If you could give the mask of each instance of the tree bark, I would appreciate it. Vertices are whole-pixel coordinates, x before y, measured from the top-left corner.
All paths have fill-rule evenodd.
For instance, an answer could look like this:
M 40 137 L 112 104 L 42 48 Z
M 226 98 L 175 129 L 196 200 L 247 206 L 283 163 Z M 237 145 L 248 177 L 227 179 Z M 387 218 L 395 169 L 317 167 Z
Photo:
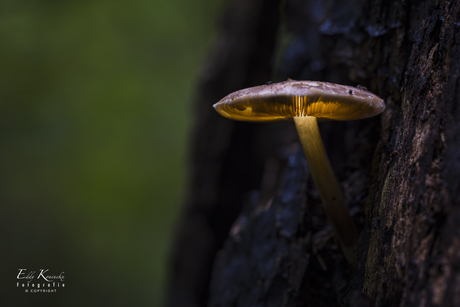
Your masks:
M 228 10 L 220 41 L 203 76 L 196 101 L 199 112 L 193 145 L 191 187 L 187 204 L 178 232 L 168 306 L 460 306 L 460 209 L 460 128 L 460 82 L 460 1 L 287 0 L 283 2 L 259 0 L 249 4 L 241 0 L 233 0 Z M 320 125 L 325 145 L 351 213 L 361 233 L 357 254 L 358 268 L 351 271 L 340 251 L 312 181 L 292 123 L 252 124 L 231 122 L 213 113 L 212 104 L 232 91 L 272 80 L 281 81 L 287 78 L 324 81 L 363 86 L 385 99 L 386 111 L 378 118 L 349 122 L 328 122 Z

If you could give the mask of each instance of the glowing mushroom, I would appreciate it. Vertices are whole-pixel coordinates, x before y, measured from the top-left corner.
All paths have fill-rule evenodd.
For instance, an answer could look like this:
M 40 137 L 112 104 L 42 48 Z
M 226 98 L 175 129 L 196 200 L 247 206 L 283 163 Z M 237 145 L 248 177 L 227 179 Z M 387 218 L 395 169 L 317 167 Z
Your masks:
M 315 184 L 318 190 L 326 212 L 347 260 L 352 265 L 356 265 L 355 251 L 358 239 L 358 231 L 345 203 L 338 183 L 332 169 L 321 138 L 317 123 L 317 118 L 331 120 L 350 120 L 361 119 L 376 116 L 385 110 L 384 100 L 364 89 L 324 82 L 288 80 L 284 82 L 263 85 L 240 90 L 228 95 L 213 106 L 219 114 L 230 119 L 243 121 L 262 122 L 289 119 L 293 119 Z

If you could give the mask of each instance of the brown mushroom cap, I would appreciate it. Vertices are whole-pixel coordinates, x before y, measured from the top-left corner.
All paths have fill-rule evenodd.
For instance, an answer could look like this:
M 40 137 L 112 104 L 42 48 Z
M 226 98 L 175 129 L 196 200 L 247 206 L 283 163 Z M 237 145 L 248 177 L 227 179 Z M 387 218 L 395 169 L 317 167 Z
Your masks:
M 283 82 L 253 87 L 237 91 L 226 96 L 213 106 L 217 112 L 223 116 L 234 120 L 249 121 L 268 121 L 288 119 L 298 116 L 313 116 L 318 118 L 334 120 L 351 120 L 367 118 L 377 115 L 384 111 L 385 105 L 381 98 L 365 90 L 349 86 L 334 84 L 326 82 L 289 80 Z

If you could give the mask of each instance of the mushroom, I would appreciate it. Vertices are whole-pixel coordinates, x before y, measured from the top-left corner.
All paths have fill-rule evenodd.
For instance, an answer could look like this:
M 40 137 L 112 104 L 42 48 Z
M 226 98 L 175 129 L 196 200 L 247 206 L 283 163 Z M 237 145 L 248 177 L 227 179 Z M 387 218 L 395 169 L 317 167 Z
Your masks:
M 346 205 L 340 188 L 331 166 L 323 144 L 317 123 L 317 118 L 327 120 L 350 120 L 361 119 L 375 116 L 384 111 L 385 105 L 382 99 L 372 93 L 360 88 L 329 83 L 325 82 L 288 80 L 283 82 L 263 85 L 240 90 L 226 96 L 213 106 L 220 115 L 230 119 L 242 121 L 263 122 L 288 119 L 293 119 L 316 187 L 319 192 L 326 213 L 331 223 L 346 258 L 351 265 L 356 266 L 355 252 L 358 240 L 358 231 Z

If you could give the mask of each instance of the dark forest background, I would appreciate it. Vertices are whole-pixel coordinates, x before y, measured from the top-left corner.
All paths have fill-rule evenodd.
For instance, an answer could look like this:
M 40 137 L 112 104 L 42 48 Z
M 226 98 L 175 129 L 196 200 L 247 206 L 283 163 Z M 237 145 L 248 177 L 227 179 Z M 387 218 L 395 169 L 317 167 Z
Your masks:
M 202 64 L 215 37 L 215 25 L 220 15 L 222 1 L 141 0 L 127 1 L 29 1 L 6 0 L 0 2 L 0 306 L 162 306 L 163 296 L 173 226 L 183 199 L 187 165 L 188 140 L 193 119 L 190 102 Z M 66 287 L 53 294 L 25 294 L 22 289 L 16 289 L 16 277 L 20 268 L 38 271 L 41 267 L 57 274 L 65 272 Z

